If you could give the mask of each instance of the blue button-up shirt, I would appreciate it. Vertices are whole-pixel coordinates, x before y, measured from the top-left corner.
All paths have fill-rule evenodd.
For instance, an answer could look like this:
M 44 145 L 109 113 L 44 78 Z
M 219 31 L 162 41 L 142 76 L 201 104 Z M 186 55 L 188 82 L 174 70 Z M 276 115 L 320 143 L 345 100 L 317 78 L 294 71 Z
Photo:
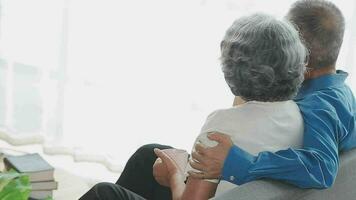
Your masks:
M 299 107 L 304 120 L 304 136 L 302 149 L 291 149 L 281 150 L 274 153 L 270 152 L 262 152 L 255 156 L 234 145 L 230 150 L 224 164 L 222 175 L 222 179 L 239 185 L 251 181 L 261 178 L 268 178 L 280 180 L 290 183 L 303 188 L 326 188 L 332 185 L 336 177 L 338 169 L 339 161 L 338 153 L 356 147 L 356 137 L 355 122 L 356 102 L 351 90 L 344 82 L 348 75 L 346 72 L 340 71 L 335 74 L 325 75 L 317 78 L 304 81 L 304 82 L 295 100 Z

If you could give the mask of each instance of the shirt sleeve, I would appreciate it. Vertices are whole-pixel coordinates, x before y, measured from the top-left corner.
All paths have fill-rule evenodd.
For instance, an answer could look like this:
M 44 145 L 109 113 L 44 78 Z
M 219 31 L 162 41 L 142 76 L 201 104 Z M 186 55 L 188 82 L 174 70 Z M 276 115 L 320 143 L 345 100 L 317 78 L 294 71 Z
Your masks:
M 240 185 L 261 178 L 270 178 L 284 181 L 302 188 L 329 188 L 333 183 L 337 174 L 339 161 L 338 154 L 338 139 L 337 135 L 340 134 L 340 122 L 337 118 L 336 113 L 326 110 L 318 109 L 310 111 L 304 115 L 302 111 L 304 122 L 304 136 L 302 149 L 294 149 L 290 148 L 285 150 L 281 150 L 274 153 L 270 152 L 262 152 L 255 156 L 234 145 L 230 150 L 224 164 L 222 176 L 222 179 Z
M 212 147 L 217 145 L 217 142 L 209 140 L 207 137 L 207 133 L 203 133 L 205 134 L 200 134 L 196 140 L 196 141 L 194 145 L 198 143 L 208 147 Z M 185 172 L 186 175 L 188 171 L 201 172 L 201 171 L 195 169 L 191 166 L 189 162 L 188 163 Z M 206 181 L 214 183 L 219 183 L 219 179 L 203 179 Z M 194 147 L 192 151 L 195 151 Z
M 194 145 L 199 143 L 200 144 L 207 147 L 213 147 L 219 144 L 215 141 L 210 140 L 207 136 L 208 133 L 211 132 L 219 131 L 218 124 L 221 124 L 222 114 L 222 112 L 219 112 L 219 110 L 212 112 L 207 118 L 201 130 L 201 132 L 197 138 L 196 138 L 192 151 L 195 151 Z M 187 174 L 188 171 L 200 172 L 200 171 L 193 168 L 188 162 L 185 172 Z M 219 183 L 219 179 L 203 179 L 206 181 L 214 183 Z

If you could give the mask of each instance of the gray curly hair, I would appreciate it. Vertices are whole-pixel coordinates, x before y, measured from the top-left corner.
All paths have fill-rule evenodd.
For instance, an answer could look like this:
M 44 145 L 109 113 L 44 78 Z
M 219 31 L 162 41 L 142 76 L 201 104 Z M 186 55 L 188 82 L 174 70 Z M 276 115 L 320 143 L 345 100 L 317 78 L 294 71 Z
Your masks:
M 305 62 L 308 54 L 307 50 L 301 41 L 298 33 L 291 23 L 279 20 L 269 15 L 263 14 L 254 14 L 254 15 L 243 17 L 235 21 L 227 31 L 221 45 L 221 55 L 222 69 L 226 81 L 235 96 L 240 96 L 245 100 L 249 101 L 253 100 L 258 101 L 283 101 L 292 99 L 296 94 L 298 89 L 304 78 Z

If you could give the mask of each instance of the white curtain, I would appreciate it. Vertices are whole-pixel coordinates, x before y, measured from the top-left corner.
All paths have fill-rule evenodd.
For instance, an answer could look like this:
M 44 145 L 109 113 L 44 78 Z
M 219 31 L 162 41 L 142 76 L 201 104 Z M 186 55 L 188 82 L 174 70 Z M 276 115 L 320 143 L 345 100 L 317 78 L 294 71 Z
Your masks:
M 120 171 L 128 158 L 139 146 L 148 143 L 162 143 L 189 150 L 207 115 L 215 109 L 227 107 L 232 104 L 233 97 L 225 83 L 220 68 L 219 59 L 219 44 L 225 31 L 235 18 L 254 12 L 263 12 L 283 17 L 294 0 L 150 0 L 1 0 L 0 59 L 0 138 L 16 145 L 35 143 L 43 144 L 45 153 L 73 155 L 76 161 L 101 162 L 113 171 Z M 356 43 L 356 5 L 354 1 L 334 0 L 345 15 L 347 26 L 344 43 L 338 63 L 338 67 L 349 71 L 351 75 L 349 82 L 353 89 L 356 87 L 355 53 Z

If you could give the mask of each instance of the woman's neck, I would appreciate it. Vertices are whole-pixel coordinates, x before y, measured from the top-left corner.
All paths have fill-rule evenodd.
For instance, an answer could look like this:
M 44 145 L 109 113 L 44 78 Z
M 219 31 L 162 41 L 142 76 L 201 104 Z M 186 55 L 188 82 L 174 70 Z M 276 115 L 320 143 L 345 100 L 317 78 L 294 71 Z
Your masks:
M 247 102 L 244 100 L 239 96 L 235 96 L 233 103 L 233 106 L 235 106 L 241 105 Z

